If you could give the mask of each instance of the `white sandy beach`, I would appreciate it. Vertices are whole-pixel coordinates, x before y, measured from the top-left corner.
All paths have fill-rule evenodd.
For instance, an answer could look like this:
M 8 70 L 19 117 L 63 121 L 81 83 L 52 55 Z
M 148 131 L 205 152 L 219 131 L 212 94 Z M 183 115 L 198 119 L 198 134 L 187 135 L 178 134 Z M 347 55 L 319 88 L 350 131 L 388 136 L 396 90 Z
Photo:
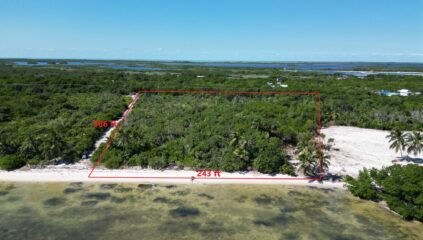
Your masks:
M 326 129 L 322 129 L 322 133 L 326 136 L 326 140 L 333 137 L 335 140 L 333 147 L 340 150 L 339 151 L 333 150 L 331 152 L 331 164 L 328 171 L 333 174 L 357 176 L 359 170 L 363 169 L 364 167 L 369 168 L 375 167 L 379 169 L 385 166 L 393 165 L 393 161 L 399 164 L 408 164 L 407 160 L 400 161 L 400 152 L 396 153 L 393 149 L 389 149 L 390 144 L 386 137 L 389 133 L 389 131 L 342 126 L 334 126 Z M 423 166 L 423 154 L 417 156 L 410 155 L 410 159 L 415 159 L 418 164 Z
M 112 170 L 103 169 L 99 167 L 95 169 L 90 178 L 88 176 L 92 167 L 88 160 L 83 160 L 78 163 L 70 165 L 53 165 L 38 169 L 24 169 L 12 171 L 0 171 L 0 181 L 45 182 L 142 182 L 161 183 L 184 184 L 282 184 L 323 187 L 330 188 L 334 187 L 343 188 L 343 182 L 337 182 L 325 181 L 321 182 L 306 180 L 282 179 L 279 178 L 290 178 L 290 176 L 280 174 L 273 176 L 253 172 L 239 173 L 231 173 L 221 172 L 220 178 L 211 178 L 197 177 L 197 172 L 189 170 L 160 170 L 133 168 L 128 169 Z M 329 172 L 333 174 L 356 176 L 363 167 L 369 168 L 373 167 L 380 168 L 384 166 L 393 165 L 392 160 L 397 160 L 400 155 L 389 149 L 389 144 L 386 138 L 388 131 L 375 130 L 352 127 L 348 127 L 334 126 L 321 131 L 326 135 L 326 139 L 331 138 L 335 138 L 334 148 L 340 150 L 331 150 L 332 157 Z M 97 177 L 107 176 L 109 178 L 97 178 Z M 423 159 L 423 156 L 412 157 Z M 407 162 L 401 162 L 401 164 L 407 164 Z M 196 177 L 194 181 L 190 177 Z
M 91 169 L 80 164 L 74 165 L 49 167 L 42 169 L 19 170 L 7 172 L 5 171 L 0 171 L 0 181 L 25 182 L 127 182 L 140 183 L 177 184 L 279 184 L 305 186 L 313 186 L 327 188 L 334 188 L 332 187 L 343 188 L 343 182 L 330 182 L 326 181 L 322 182 L 305 180 L 279 179 L 277 178 L 291 178 L 290 176 L 281 174 L 273 176 L 262 174 L 256 174 L 251 172 L 243 173 L 228 173 L 222 172 L 220 178 L 200 178 L 196 177 L 194 181 L 191 180 L 191 176 L 197 176 L 197 172 L 188 170 L 168 170 L 138 169 L 128 169 L 114 170 L 96 169 L 91 178 L 87 178 Z M 97 177 L 107 176 L 109 178 L 97 178 Z M 252 178 L 266 178 L 264 179 L 250 179 Z

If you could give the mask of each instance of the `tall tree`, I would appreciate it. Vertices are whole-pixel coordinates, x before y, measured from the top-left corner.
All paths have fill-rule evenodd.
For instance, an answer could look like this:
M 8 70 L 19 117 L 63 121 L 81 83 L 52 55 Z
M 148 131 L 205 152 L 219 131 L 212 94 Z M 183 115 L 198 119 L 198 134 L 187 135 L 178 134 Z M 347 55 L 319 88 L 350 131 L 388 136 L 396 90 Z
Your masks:
M 407 151 L 409 154 L 411 153 L 415 155 L 416 156 L 422 152 L 423 150 L 423 134 L 419 133 L 421 132 L 413 131 L 412 133 L 408 133 L 406 136 L 407 146 Z
M 316 152 L 317 156 L 318 166 L 317 170 L 320 171 L 320 165 L 321 163 L 323 173 L 324 172 L 327 171 L 329 168 L 331 156 L 329 155 L 327 151 L 323 151 L 319 149 L 317 149 Z M 321 162 L 320 164 L 320 160 L 321 158 Z
M 303 175 L 313 175 L 315 169 L 317 165 L 316 164 L 318 160 L 318 158 L 314 151 L 308 148 L 307 148 L 302 149 L 302 150 L 298 156 L 299 162 L 300 162 L 299 169 L 301 171 L 305 174 Z
M 405 150 L 406 144 L 406 134 L 405 134 L 400 130 L 396 129 L 392 131 L 391 131 L 389 135 L 386 136 L 386 138 L 389 138 L 389 142 L 391 142 L 390 149 L 394 149 L 396 153 L 397 152 L 400 151 L 401 157 L 402 159 L 403 157 L 403 150 Z
M 33 158 L 37 155 L 39 154 L 39 143 L 34 137 L 30 136 L 29 136 L 24 140 L 19 148 L 19 152 L 23 154 L 27 157 L 29 158 Z

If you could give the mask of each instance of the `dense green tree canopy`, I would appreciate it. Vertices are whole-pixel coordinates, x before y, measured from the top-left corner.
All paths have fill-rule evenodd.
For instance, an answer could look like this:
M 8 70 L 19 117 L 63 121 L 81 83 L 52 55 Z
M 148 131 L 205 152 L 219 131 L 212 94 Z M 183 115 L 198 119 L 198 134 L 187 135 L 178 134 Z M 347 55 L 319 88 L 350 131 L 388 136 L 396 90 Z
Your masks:
M 64 64 L 28 66 L 15 66 L 6 60 L 0 60 L 0 160 L 3 168 L 16 168 L 27 163 L 37 164 L 60 158 L 71 162 L 80 159 L 82 154 L 92 149 L 95 141 L 105 130 L 94 129 L 91 124 L 93 120 L 109 120 L 119 118 L 128 104 L 127 95 L 139 89 L 210 89 L 245 91 L 282 91 L 321 92 L 321 120 L 323 125 L 349 125 L 369 128 L 423 131 L 423 95 L 405 97 L 396 96 L 390 97 L 378 95 L 374 92 L 383 89 L 393 91 L 405 88 L 415 92 L 423 92 L 422 76 L 390 76 L 376 75 L 361 79 L 353 77 L 345 79 L 336 75 L 325 75 L 313 72 L 290 72 L 277 69 L 247 69 L 179 66 L 159 71 L 135 71 L 106 69 L 89 66 L 72 66 Z M 316 135 L 316 121 L 314 117 L 316 101 L 302 96 L 289 96 L 283 101 L 277 103 L 274 96 L 252 97 L 229 95 L 212 98 L 201 96 L 189 96 L 195 104 L 176 105 L 177 96 L 160 96 L 142 100 L 134 107 L 134 117 L 140 106 L 155 107 L 155 112 L 143 112 L 141 120 L 127 121 L 143 125 L 122 129 L 126 137 L 120 137 L 113 147 L 117 154 L 123 154 L 121 160 L 114 160 L 110 167 L 129 165 L 155 166 L 159 168 L 171 164 L 202 167 L 221 167 L 229 170 L 259 168 L 256 164 L 260 158 L 256 148 L 262 142 L 268 143 L 273 138 L 279 139 L 280 146 L 296 145 L 299 133 L 308 132 Z M 274 169 L 261 168 L 266 172 L 273 172 L 278 167 L 289 171 L 289 165 L 278 166 L 286 161 L 283 150 L 278 164 L 266 163 Z M 225 132 L 222 127 L 226 117 L 236 122 L 232 132 Z M 266 83 L 274 82 L 277 77 L 289 88 L 273 88 Z M 203 121 L 193 118 L 176 117 L 175 112 L 204 117 Z M 150 123 L 148 132 L 143 124 L 152 118 L 158 122 Z M 186 129 L 197 129 L 195 135 Z M 17 165 L 12 159 L 23 159 Z M 171 122 L 166 115 L 174 117 Z M 232 159 L 228 163 L 223 159 Z M 166 132 L 167 127 L 173 131 Z M 122 156 L 116 154 L 115 159 Z
M 288 157 L 284 149 L 287 144 L 295 145 L 297 141 L 297 133 L 302 132 L 317 133 L 317 104 L 316 97 L 312 95 L 303 95 L 301 101 L 292 101 L 298 96 L 238 95 L 190 94 L 176 94 L 163 93 L 159 94 L 142 94 L 137 104 L 116 136 L 111 146 L 112 154 L 106 153 L 103 160 L 107 167 L 109 161 L 114 161 L 116 154 L 123 158 L 122 165 L 150 166 L 160 168 L 170 165 L 187 166 L 196 168 L 217 169 L 228 171 L 244 171 L 252 168 L 265 173 L 277 173 L 281 172 L 292 173 L 292 168 L 289 167 Z
M 378 170 L 373 168 L 369 171 L 365 169 L 361 171 L 358 178 L 354 179 L 350 177 L 346 178 L 349 190 L 355 195 L 361 198 L 376 200 L 378 199 L 385 200 L 390 208 L 401 215 L 406 219 L 415 219 L 423 221 L 423 167 L 414 164 L 410 164 L 405 166 L 395 165 Z

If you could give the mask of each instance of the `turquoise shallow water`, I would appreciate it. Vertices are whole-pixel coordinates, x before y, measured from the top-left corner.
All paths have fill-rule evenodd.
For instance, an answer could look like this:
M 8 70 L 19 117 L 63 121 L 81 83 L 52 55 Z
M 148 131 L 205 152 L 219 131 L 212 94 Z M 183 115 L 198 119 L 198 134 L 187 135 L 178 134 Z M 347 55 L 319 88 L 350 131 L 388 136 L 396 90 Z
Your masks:
M 408 222 L 375 203 L 360 200 L 341 190 L 319 189 L 299 187 L 256 185 L 163 185 L 156 186 L 127 184 L 40 183 L 36 184 L 14 183 L 0 183 L 0 239 L 174 239 L 422 239 L 423 224 L 418 222 Z

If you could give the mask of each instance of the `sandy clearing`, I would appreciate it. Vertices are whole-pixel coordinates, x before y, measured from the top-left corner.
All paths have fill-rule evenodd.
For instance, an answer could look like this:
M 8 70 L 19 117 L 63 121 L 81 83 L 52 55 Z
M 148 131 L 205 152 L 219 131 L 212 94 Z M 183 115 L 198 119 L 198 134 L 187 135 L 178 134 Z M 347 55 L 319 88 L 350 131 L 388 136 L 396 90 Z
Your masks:
M 339 151 L 331 150 L 331 164 L 328 171 L 333 174 L 357 176 L 359 170 L 363 169 L 363 167 L 370 168 L 374 167 L 379 169 L 385 166 L 392 165 L 394 160 L 400 160 L 400 154 L 389 148 L 390 144 L 386 137 L 389 133 L 389 131 L 342 126 L 334 126 L 321 130 L 321 132 L 326 135 L 326 139 L 333 138 L 335 139 L 333 147 L 339 149 Z M 423 165 L 423 154 L 416 156 L 409 155 L 411 158 L 420 159 L 419 165 Z M 410 162 L 404 161 L 399 162 L 399 164 L 407 164 Z

